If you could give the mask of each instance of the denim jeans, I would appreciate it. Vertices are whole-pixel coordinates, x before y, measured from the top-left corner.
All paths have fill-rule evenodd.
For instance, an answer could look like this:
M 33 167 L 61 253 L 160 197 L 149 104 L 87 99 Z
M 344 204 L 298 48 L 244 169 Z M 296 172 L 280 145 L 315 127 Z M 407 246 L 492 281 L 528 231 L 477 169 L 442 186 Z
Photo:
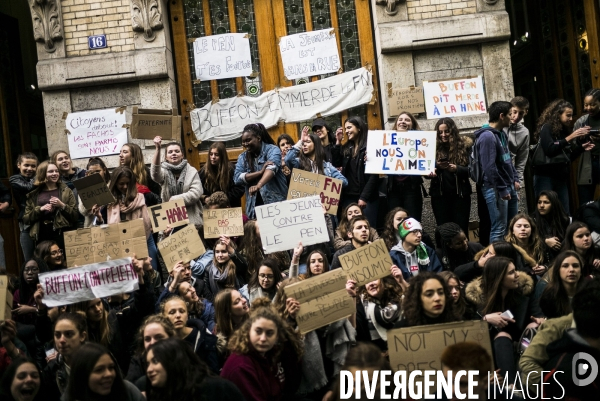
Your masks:
M 551 190 L 557 193 L 559 200 L 562 204 L 565 211 L 568 215 L 571 215 L 569 205 L 568 181 L 561 177 L 560 178 L 538 175 L 534 175 L 534 190 L 536 198 L 536 203 L 540 192 L 544 190 Z
M 151 263 L 152 268 L 156 271 L 160 273 L 160 271 L 158 261 L 158 250 L 152 235 L 150 235 L 147 239 L 147 243 L 148 253 L 151 258 L 152 258 Z
M 600 161 L 598 156 L 592 155 L 592 183 L 588 185 L 578 185 L 579 206 L 583 205 L 591 201 L 595 201 L 594 196 L 597 184 L 600 184 Z
M 518 213 L 518 202 L 517 193 L 512 185 L 509 192 L 511 199 L 509 200 L 505 200 L 500 197 L 496 189 L 492 187 L 482 186 L 482 194 L 485 200 L 490 218 L 491 224 L 490 243 L 503 240 L 506 233 L 509 221 Z
M 30 227 L 24 228 L 26 227 L 23 222 L 19 222 L 20 232 L 20 243 L 24 257 L 25 262 L 29 261 L 33 256 L 35 248 L 34 242 L 30 235 Z

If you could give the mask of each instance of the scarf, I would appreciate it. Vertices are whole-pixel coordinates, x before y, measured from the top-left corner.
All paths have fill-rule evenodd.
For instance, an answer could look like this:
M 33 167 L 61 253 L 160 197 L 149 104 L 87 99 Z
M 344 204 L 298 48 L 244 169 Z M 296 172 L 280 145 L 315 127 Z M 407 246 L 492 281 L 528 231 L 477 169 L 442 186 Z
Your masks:
M 178 165 L 174 165 L 167 162 L 166 161 L 161 163 L 161 168 L 165 170 L 164 178 L 165 182 L 164 183 L 166 186 L 169 200 L 173 196 L 183 193 L 183 187 L 185 180 L 188 163 L 188 161 L 184 159 Z M 179 178 L 176 182 L 175 177 L 176 174 L 179 174 Z
M 152 228 L 145 201 L 144 194 L 138 193 L 135 199 L 127 205 L 120 203 L 114 203 L 108 206 L 107 213 L 107 223 L 110 224 L 121 223 L 120 214 L 122 213 L 126 215 L 127 222 L 141 218 L 143 219 L 147 239 L 152 233 Z
M 222 272 L 221 273 L 213 261 L 208 268 L 210 289 L 213 294 L 217 294 L 221 289 L 225 288 L 224 285 L 228 277 L 228 271 L 227 269 Z M 240 289 L 240 286 L 237 277 L 235 279 L 235 287 Z

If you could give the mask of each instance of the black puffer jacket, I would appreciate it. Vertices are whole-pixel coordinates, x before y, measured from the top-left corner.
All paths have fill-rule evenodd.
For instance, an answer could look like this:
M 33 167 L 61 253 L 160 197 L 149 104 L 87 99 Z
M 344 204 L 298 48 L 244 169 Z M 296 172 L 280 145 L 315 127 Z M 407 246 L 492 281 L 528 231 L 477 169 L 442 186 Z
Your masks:
M 26 206 L 27 194 L 34 189 L 33 178 L 29 179 L 20 174 L 16 174 L 9 178 L 9 182 L 14 196 L 17 203 L 19 207 L 19 211 L 18 220 L 22 221 Z
M 374 201 L 379 199 L 379 176 L 376 174 L 365 174 L 365 163 L 366 145 L 365 147 L 360 148 L 356 159 L 358 175 L 359 186 L 362 190 L 360 194 L 359 199 L 366 201 Z M 348 169 L 348 165 L 352 160 L 351 156 L 355 150 L 353 145 L 344 150 L 343 150 L 341 145 L 335 145 L 332 149 L 332 164 L 337 167 L 342 167 L 342 174 L 346 175 Z M 344 190 L 342 190 L 342 195 L 344 194 Z

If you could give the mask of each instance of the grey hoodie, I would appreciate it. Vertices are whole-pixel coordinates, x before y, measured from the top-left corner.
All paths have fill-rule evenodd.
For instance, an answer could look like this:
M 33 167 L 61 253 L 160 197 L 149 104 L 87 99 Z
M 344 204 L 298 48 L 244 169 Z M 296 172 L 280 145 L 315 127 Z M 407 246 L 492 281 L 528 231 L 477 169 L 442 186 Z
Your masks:
M 529 154 L 529 147 L 530 139 L 529 130 L 520 122 L 515 124 L 511 124 L 510 127 L 504 129 L 504 131 L 507 135 L 509 144 L 508 145 L 513 164 L 515 167 L 521 187 L 524 187 L 524 172 Z
M 411 271 L 412 275 L 415 276 L 419 273 L 419 270 L 413 271 L 409 270 L 411 266 L 419 266 L 417 255 L 417 250 L 415 249 L 411 254 L 403 248 L 402 242 L 401 240 L 398 244 L 392 247 L 391 251 L 397 251 L 401 253 L 405 256 L 406 262 L 406 266 L 409 271 Z

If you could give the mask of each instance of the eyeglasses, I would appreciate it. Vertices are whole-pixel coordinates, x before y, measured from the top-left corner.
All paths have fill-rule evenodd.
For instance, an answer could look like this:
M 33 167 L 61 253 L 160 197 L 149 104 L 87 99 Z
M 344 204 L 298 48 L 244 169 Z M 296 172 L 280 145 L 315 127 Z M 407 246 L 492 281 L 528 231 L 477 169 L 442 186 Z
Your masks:
M 274 276 L 270 274 L 259 274 L 258 277 L 262 280 L 266 280 L 270 281 L 274 279 Z
M 39 273 L 39 269 L 38 267 L 26 268 L 28 267 L 24 268 L 24 273 Z
M 63 254 L 63 250 L 61 249 L 57 249 L 59 250 L 53 251 L 49 254 L 52 256 L 56 256 L 61 255 Z

